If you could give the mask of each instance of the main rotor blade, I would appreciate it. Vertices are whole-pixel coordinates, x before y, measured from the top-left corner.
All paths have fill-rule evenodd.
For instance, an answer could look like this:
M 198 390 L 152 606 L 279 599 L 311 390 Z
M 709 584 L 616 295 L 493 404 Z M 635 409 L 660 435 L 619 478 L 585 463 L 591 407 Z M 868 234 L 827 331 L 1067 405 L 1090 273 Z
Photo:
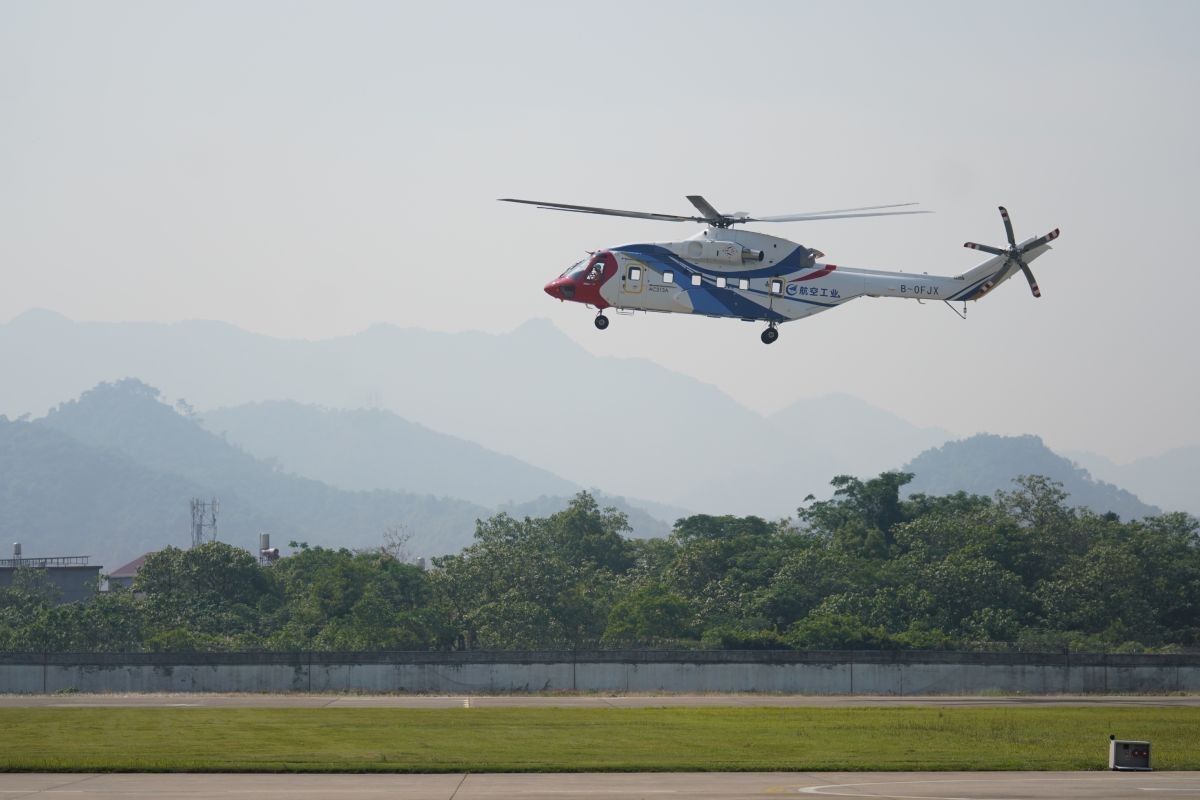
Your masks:
M 701 196 L 695 195 L 689 195 L 687 198 L 697 210 L 704 214 L 707 219 L 719 220 L 725 217 Z
M 898 208 L 917 205 L 920 203 L 914 202 L 908 202 L 904 203 L 872 206 L 808 212 L 801 212 L 797 214 L 786 216 L 809 216 L 831 214 L 837 214 L 850 212 L 871 211 L 882 209 Z
M 1005 207 L 1001 206 L 999 209 L 1005 228 L 1007 237 L 1011 247 L 1015 248 L 1016 245 L 1013 228 L 1009 215 Z
M 1030 286 L 1032 293 L 1035 298 L 1040 298 L 1041 292 L 1030 268 L 1023 260 L 1017 259 L 1017 262 L 1021 268 Z
M 647 212 L 630 211 L 546 202 L 508 198 L 500 198 L 499 201 L 533 205 L 542 209 L 567 211 L 592 214 L 666 221 L 697 222 L 703 223 L 709 221 L 704 217 L 670 215 Z
M 1060 229 L 1055 229 L 1049 233 L 1031 242 L 1020 249 L 1020 252 L 1023 254 L 1044 245 L 1058 237 L 1060 233 Z
M 887 211 L 867 213 L 844 213 L 886 208 L 897 208 L 916 204 L 908 203 L 879 206 L 765 217 L 731 216 L 722 215 L 701 196 L 687 196 L 698 209 L 707 214 L 703 217 L 662 214 L 658 213 L 633 211 L 500 197 L 500 201 L 533 205 L 542 209 L 665 221 L 737 224 L 757 222 L 815 221 L 833 219 L 909 215 L 934 213 L 930 211 Z
M 970 242 L 964 243 L 964 247 L 989 253 L 993 255 L 1002 256 L 1008 255 L 1008 251 L 993 247 Z
M 802 221 L 816 221 L 832 219 L 894 216 L 907 215 L 932 214 L 932 211 L 921 210 L 917 211 L 881 212 L 867 213 L 846 213 L 814 212 L 806 214 L 783 215 L 779 216 L 737 218 L 737 222 L 779 222 Z

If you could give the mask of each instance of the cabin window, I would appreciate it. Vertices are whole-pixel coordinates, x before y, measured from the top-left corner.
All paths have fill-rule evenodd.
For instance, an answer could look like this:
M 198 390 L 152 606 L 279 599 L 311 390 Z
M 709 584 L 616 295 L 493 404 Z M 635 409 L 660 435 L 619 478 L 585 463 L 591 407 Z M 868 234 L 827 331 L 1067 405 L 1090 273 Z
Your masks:
M 674 282 L 673 272 L 669 271 L 663 272 L 663 283 L 670 284 Z
M 628 277 L 630 281 L 639 281 L 641 278 L 641 268 L 636 266 L 630 266 L 628 272 Z
M 727 279 L 723 276 L 717 278 L 716 282 L 717 288 L 725 288 L 727 284 Z
M 739 280 L 739 289 L 744 290 L 749 290 L 749 280 L 744 278 Z
M 783 282 L 779 279 L 772 279 L 770 282 L 770 293 L 776 295 L 781 295 L 783 291 Z
M 702 282 L 702 277 L 698 274 L 694 274 L 691 279 L 692 286 L 700 286 Z

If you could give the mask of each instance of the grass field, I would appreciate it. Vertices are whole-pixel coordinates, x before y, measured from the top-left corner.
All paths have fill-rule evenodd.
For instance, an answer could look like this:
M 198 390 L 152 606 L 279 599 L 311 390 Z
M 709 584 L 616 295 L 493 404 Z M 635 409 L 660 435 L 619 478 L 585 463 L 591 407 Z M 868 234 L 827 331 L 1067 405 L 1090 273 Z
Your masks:
M 1153 741 L 1155 769 L 1200 770 L 1200 708 L 981 708 L 890 707 L 884 708 L 418 709 L 0 708 L 0 771 L 386 771 L 407 772 L 598 771 L 1064 770 L 1105 768 L 1108 735 Z

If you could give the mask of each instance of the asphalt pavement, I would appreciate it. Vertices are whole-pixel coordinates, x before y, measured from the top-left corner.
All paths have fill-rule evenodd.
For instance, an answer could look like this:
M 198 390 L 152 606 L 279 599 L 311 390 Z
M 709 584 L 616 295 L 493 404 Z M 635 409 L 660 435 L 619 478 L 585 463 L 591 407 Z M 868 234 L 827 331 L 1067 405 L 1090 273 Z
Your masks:
M 1200 798 L 1200 773 L 1176 772 L 1126 773 L 1102 772 L 988 772 L 980 773 L 701 773 L 569 774 L 314 775 L 245 774 L 0 774 L 0 798 L 44 797 L 77 800 L 112 800 L 116 798 L 161 798 L 165 800 L 212 800 L 234 798 L 334 798 L 338 800 L 370 800 L 400 797 L 411 800 L 607 800 L 618 797 L 670 800 L 677 797 L 710 800 L 741 800 L 745 798 L 814 797 L 898 798 L 904 800 L 1047 800 L 1082 798 L 1093 800 L 1128 800 L 1132 798 Z

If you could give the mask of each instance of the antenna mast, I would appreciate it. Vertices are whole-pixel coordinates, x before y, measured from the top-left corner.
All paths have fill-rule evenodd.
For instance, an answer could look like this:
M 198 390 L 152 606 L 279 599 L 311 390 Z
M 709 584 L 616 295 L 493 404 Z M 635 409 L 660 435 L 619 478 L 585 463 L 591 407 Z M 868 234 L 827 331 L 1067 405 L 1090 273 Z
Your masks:
M 190 502 L 191 514 L 191 526 L 192 548 L 197 547 L 208 541 L 216 541 L 217 535 L 217 519 L 219 508 L 219 501 L 215 497 L 209 502 L 204 502 L 197 498 L 193 498 Z

